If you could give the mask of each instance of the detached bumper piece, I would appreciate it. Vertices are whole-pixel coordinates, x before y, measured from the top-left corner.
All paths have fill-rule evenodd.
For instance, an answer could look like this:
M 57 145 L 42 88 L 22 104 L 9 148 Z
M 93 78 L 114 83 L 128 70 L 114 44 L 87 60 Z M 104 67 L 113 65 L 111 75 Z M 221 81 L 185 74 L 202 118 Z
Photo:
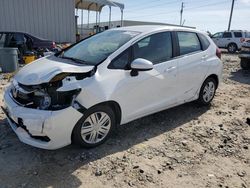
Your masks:
M 23 129 L 22 133 L 24 131 L 28 132 L 27 133 L 31 138 L 39 140 L 45 142 L 49 142 L 50 140 L 51 139 L 47 136 L 35 136 L 31 134 L 27 128 L 23 123 L 23 120 L 20 118 L 18 118 L 18 123 L 17 123 L 12 119 L 11 118 L 8 114 L 7 110 L 3 107 L 1 107 L 7 118 L 9 123 L 14 131 L 18 129 Z

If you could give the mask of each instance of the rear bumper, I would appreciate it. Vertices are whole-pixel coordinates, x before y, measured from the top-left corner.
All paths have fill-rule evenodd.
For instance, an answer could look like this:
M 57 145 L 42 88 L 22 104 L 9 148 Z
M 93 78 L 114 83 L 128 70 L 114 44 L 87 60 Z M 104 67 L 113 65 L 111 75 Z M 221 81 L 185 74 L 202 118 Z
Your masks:
M 77 122 L 82 116 L 82 114 L 72 107 L 57 111 L 48 111 L 28 108 L 18 105 L 13 99 L 10 93 L 8 88 L 4 94 L 4 102 L 5 106 L 3 108 L 6 115 L 9 123 L 11 127 L 18 137 L 22 142 L 39 148 L 52 150 L 60 148 L 65 146 L 71 144 L 71 134 L 74 127 Z

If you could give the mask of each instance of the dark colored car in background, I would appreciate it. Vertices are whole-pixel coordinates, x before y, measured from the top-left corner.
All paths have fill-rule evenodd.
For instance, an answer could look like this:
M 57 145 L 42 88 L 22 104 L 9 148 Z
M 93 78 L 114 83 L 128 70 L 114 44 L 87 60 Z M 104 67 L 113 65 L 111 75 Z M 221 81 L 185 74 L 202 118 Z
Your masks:
M 29 50 L 30 51 L 34 51 L 32 50 L 39 51 L 44 51 L 48 50 L 53 51 L 56 47 L 56 46 L 55 42 L 48 40 L 39 38 L 31 35 L 27 33 L 21 32 L 16 32 L 0 31 L 0 47 L 14 47 L 18 48 L 21 54 L 22 54 Z

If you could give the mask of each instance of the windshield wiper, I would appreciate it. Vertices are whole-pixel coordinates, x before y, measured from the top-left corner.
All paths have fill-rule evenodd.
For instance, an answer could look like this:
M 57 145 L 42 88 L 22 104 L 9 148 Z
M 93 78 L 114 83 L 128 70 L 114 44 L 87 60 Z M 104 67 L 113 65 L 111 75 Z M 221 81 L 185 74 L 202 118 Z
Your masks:
M 83 60 L 77 59 L 72 57 L 62 56 L 59 58 L 68 59 L 75 62 L 80 63 L 87 63 Z

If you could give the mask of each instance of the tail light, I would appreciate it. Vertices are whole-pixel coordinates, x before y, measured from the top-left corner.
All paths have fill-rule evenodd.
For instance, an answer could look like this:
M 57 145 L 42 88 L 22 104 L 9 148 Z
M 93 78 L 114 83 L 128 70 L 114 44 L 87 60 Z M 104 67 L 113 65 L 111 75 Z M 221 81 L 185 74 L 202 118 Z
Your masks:
M 56 48 L 56 43 L 54 41 L 52 44 L 52 48 Z
M 220 60 L 221 58 L 221 51 L 218 47 L 216 50 L 216 55 Z
M 245 42 L 245 38 L 240 38 L 240 42 L 242 43 Z

